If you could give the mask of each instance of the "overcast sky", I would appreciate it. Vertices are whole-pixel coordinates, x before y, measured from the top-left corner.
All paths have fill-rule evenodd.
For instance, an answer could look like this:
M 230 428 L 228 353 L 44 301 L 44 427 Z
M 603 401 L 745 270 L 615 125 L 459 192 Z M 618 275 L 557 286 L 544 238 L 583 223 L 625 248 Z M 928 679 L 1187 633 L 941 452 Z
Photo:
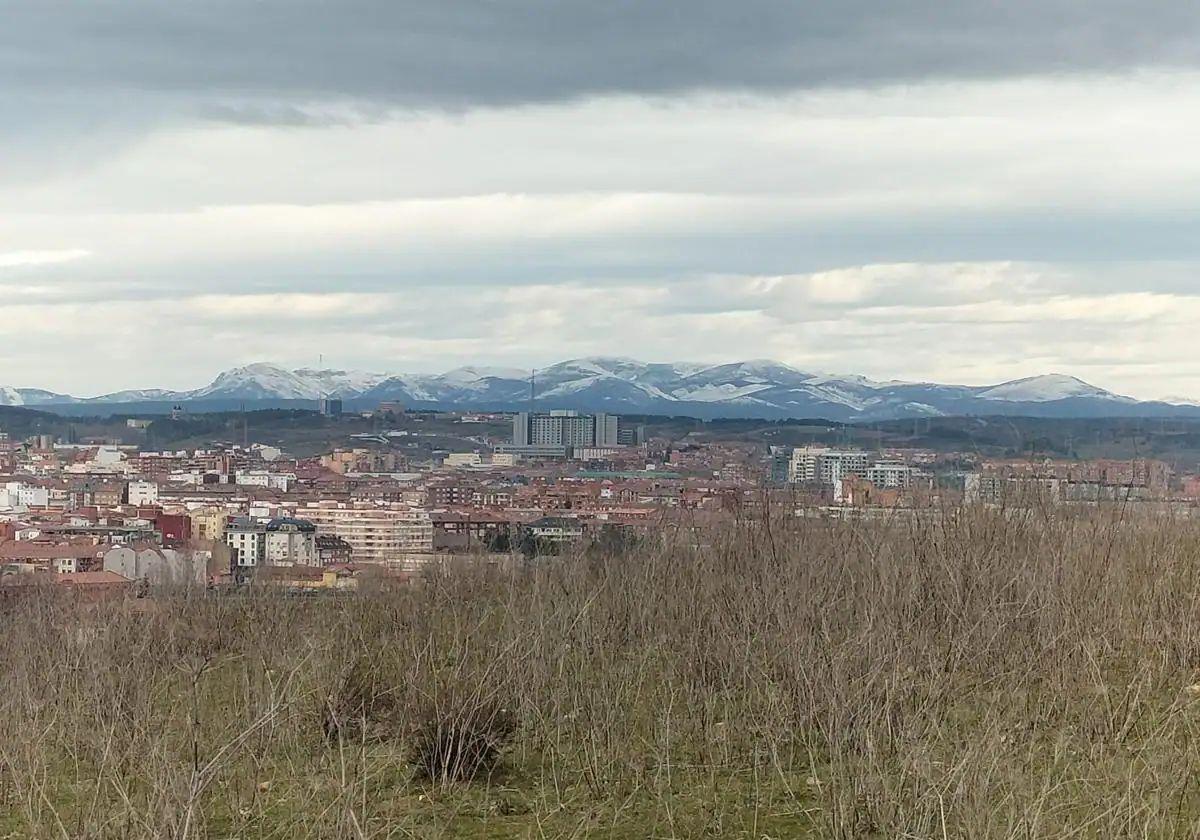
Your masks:
M 257 361 L 409 372 L 438 371 L 470 363 L 532 366 L 584 355 L 628 355 L 655 362 L 774 358 L 804 369 L 973 384 L 1060 371 L 1136 397 L 1200 396 L 1200 154 L 1200 3 L 1150 0 L 837 0 L 336 0 L 4 0 L 0 5 L 0 385 L 39 386 L 86 396 L 125 387 L 199 387 L 222 368 Z

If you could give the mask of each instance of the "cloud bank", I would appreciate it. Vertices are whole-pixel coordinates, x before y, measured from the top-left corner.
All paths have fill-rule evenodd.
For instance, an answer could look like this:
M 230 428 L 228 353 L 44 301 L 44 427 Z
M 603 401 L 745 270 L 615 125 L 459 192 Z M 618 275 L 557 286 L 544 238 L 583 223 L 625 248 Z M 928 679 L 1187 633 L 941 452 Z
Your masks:
M 92 393 L 132 386 L 194 387 L 220 367 L 264 359 L 303 366 L 319 352 L 335 365 L 390 370 L 442 370 L 469 362 L 532 366 L 574 355 L 618 352 L 654 360 L 716 361 L 769 356 L 811 370 L 975 383 L 1059 370 L 1138 397 L 1199 393 L 1186 343 L 1197 313 L 1199 252 L 1200 6 L 1157 2 L 792 3 L 779 0 L 593 3 L 516 0 L 459 3 L 100 0 L 86 5 L 18 0 L 6 5 L 0 53 L 0 383 Z

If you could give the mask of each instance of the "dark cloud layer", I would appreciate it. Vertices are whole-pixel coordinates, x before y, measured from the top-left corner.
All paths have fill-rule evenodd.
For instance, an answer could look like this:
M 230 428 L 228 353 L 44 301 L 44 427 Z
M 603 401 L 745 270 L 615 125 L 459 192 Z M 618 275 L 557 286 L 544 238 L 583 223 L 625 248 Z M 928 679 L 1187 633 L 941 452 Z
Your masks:
M 93 0 L 85 4 L 55 0 L 11 0 L 0 11 L 0 77 L 10 89 L 94 91 L 105 97 L 140 91 L 312 101 L 333 98 L 418 107 L 448 107 L 533 102 L 611 93 L 664 94 L 693 90 L 774 91 L 828 85 L 873 85 L 897 82 L 1200 64 L 1200 4 L 1177 0 L 985 0 L 809 0 L 324 0 Z M 250 110 L 248 119 L 272 121 L 272 112 Z M 284 108 L 274 116 L 285 121 L 302 118 Z

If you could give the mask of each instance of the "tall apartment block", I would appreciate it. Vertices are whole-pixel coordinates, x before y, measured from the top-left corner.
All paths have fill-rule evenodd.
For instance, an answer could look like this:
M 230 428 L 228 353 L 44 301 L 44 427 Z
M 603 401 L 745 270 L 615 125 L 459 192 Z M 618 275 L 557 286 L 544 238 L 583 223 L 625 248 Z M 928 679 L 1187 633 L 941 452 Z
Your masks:
M 518 447 L 541 446 L 589 447 L 612 447 L 631 444 L 622 442 L 622 428 L 619 416 L 605 413 L 589 415 L 567 410 L 555 410 L 548 413 L 520 412 L 513 417 L 513 445 Z M 626 427 L 625 441 L 637 442 L 637 431 L 631 431 Z

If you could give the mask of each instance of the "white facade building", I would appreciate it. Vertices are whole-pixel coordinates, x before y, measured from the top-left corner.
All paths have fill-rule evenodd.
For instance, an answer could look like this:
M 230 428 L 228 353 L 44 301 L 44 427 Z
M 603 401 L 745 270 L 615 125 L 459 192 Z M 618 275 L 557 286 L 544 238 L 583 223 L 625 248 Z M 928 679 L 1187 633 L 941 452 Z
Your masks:
M 149 506 L 156 505 L 159 500 L 158 486 L 155 482 L 143 481 L 132 481 L 127 486 L 128 504 L 135 506 Z
M 867 470 L 865 478 L 877 487 L 884 488 L 906 488 L 911 486 L 914 473 L 913 467 L 898 461 L 885 461 L 872 464 Z
M 317 565 L 316 536 L 316 527 L 312 522 L 288 518 L 273 519 L 266 524 L 265 550 L 265 560 L 267 565 L 287 566 L 304 565 Z
M 264 565 L 266 558 L 266 529 L 264 525 L 253 519 L 240 518 L 232 520 L 227 524 L 224 537 L 226 543 L 234 553 L 234 562 L 238 567 L 248 568 Z
M 868 452 L 853 450 L 840 451 L 822 447 L 802 447 L 794 450 L 788 468 L 788 481 L 792 483 L 816 483 L 827 486 L 834 486 L 840 479 L 853 475 L 865 478 L 870 460 Z
M 17 482 L 8 482 L 0 490 L 0 507 L 13 508 L 46 507 L 50 504 L 50 493 L 48 489 Z

